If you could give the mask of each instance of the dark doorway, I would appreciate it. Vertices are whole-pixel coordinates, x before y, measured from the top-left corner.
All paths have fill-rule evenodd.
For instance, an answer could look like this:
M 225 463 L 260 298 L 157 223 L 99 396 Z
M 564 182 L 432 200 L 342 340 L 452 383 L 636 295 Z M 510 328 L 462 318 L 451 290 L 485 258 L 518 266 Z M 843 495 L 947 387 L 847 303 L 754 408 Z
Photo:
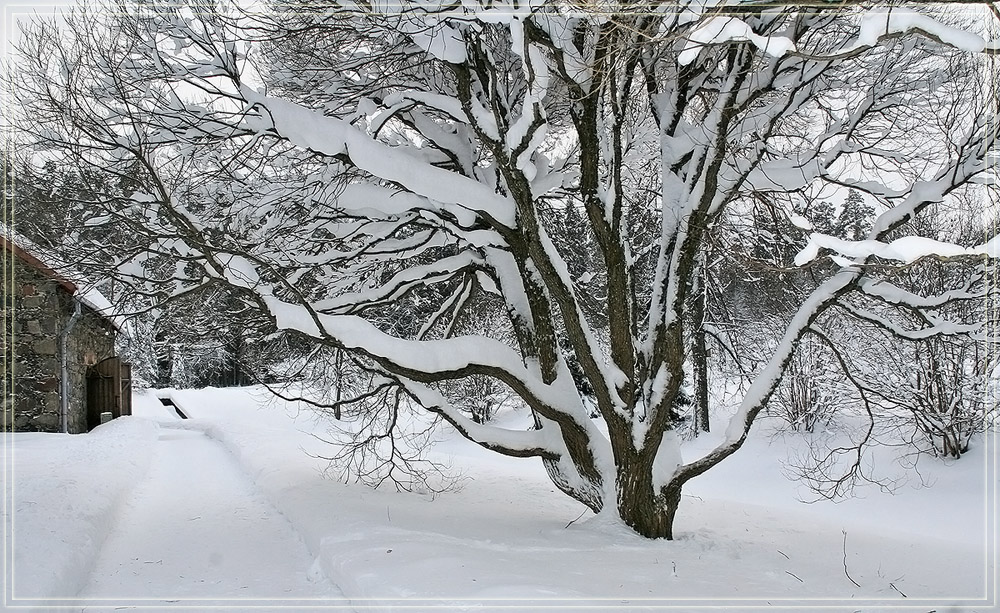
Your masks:
M 88 430 L 92 429 L 101 423 L 101 413 L 110 412 L 113 418 L 132 414 L 131 397 L 132 387 L 131 365 L 123 362 L 117 357 L 110 357 L 89 368 L 87 374 L 87 418 Z

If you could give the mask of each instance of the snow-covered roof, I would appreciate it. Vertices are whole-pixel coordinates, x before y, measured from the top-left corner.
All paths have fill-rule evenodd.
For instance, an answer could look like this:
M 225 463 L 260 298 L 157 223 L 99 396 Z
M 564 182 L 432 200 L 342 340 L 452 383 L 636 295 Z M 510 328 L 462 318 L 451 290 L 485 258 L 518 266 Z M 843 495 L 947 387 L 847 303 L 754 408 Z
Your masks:
M 126 327 L 126 318 L 120 314 L 113 304 L 96 288 L 97 284 L 80 273 L 55 254 L 41 247 L 4 224 L 0 224 L 0 244 L 32 267 L 57 281 L 69 294 L 113 325 L 119 332 L 124 332 Z

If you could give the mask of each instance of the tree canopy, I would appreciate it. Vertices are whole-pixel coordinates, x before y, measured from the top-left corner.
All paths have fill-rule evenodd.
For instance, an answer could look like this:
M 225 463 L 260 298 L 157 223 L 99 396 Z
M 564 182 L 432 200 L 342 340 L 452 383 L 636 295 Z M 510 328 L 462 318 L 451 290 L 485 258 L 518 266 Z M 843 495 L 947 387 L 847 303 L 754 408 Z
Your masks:
M 556 486 L 595 511 L 609 510 L 642 536 L 671 538 L 682 485 L 737 451 L 780 380 L 800 341 L 834 305 L 905 338 L 984 333 L 984 317 L 945 307 L 985 299 L 997 240 L 958 244 L 905 235 L 907 225 L 932 206 L 991 182 L 998 103 L 986 6 L 973 17 L 919 7 L 870 8 L 860 3 L 689 2 L 596 7 L 557 2 L 310 2 L 253 13 L 228 4 L 149 3 L 77 10 L 59 23 L 36 22 L 26 30 L 11 87 L 24 137 L 45 160 L 119 175 L 88 203 L 83 244 L 105 229 L 89 254 L 144 301 L 160 302 L 220 286 L 275 327 L 348 353 L 377 375 L 373 389 L 390 388 L 443 419 L 481 446 L 511 456 L 541 458 Z M 795 264 L 815 267 L 819 279 L 799 298 L 717 447 L 703 457 L 684 461 L 676 435 L 692 317 L 694 282 L 713 236 L 743 224 L 762 200 L 781 221 L 795 220 L 820 190 L 852 190 L 840 236 L 812 228 Z M 533 412 L 535 428 L 520 432 L 478 422 L 440 383 L 482 376 L 514 393 Z M 926 258 L 971 265 L 975 272 L 922 293 L 895 284 L 888 270 Z M 732 231 L 730 248 L 750 250 L 759 239 Z M 860 221 L 866 201 L 875 217 Z

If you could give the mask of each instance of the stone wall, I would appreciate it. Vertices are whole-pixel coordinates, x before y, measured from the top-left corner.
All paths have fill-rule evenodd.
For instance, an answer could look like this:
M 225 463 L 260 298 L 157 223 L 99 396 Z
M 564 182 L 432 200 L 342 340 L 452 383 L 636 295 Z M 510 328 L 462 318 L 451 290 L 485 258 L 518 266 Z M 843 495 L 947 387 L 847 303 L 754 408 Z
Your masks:
M 5 428 L 17 431 L 42 431 L 57 432 L 61 430 L 60 379 L 61 375 L 60 334 L 69 321 L 74 309 L 74 301 L 67 289 L 58 282 L 11 254 L 4 254 L 14 261 L 13 287 L 7 288 L 10 295 L 4 306 L 13 301 L 13 318 L 4 317 L 12 323 L 11 336 L 13 344 L 13 401 L 5 404 Z M 83 314 L 77 321 L 67 343 L 70 378 L 69 431 L 74 433 L 87 432 L 86 407 L 86 369 L 88 365 L 113 354 L 114 338 L 111 329 L 103 319 L 84 306 Z M 14 406 L 11 415 L 9 403 Z
M 88 428 L 87 417 L 87 399 L 86 376 L 88 367 L 114 355 L 114 337 L 113 330 L 109 323 L 84 305 L 82 315 L 77 321 L 67 342 L 68 356 L 68 367 L 70 379 L 70 421 L 69 426 L 70 432 L 86 432 Z

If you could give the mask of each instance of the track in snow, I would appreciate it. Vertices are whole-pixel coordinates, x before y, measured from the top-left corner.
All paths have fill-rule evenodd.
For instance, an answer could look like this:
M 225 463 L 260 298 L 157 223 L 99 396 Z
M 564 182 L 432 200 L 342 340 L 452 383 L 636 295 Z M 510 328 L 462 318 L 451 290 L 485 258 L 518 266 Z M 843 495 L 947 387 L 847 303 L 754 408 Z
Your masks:
M 96 562 L 89 581 L 80 594 L 81 604 L 88 601 L 87 612 L 114 605 L 237 605 L 240 599 L 248 605 L 271 604 L 281 606 L 345 602 L 341 591 L 317 574 L 311 580 L 312 559 L 303 541 L 288 521 L 266 500 L 228 452 L 200 431 L 162 428 L 147 479 L 138 485 L 124 506 Z

